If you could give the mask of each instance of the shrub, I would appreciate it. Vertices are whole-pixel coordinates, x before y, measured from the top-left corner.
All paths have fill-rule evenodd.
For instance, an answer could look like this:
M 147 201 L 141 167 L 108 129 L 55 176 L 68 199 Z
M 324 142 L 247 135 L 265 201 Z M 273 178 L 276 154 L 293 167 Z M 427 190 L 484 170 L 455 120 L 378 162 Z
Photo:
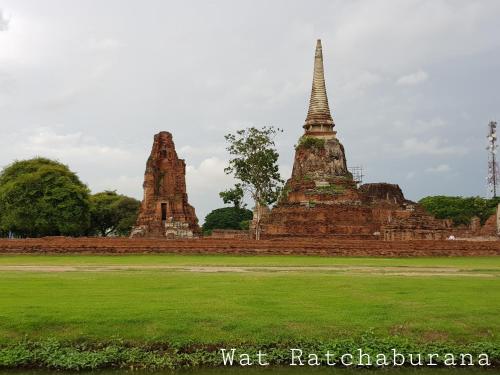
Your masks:
M 129 235 L 132 227 L 136 221 L 140 206 L 140 202 L 133 198 L 118 194 L 114 191 L 106 191 L 94 194 L 90 198 L 90 206 L 91 222 L 90 233 L 102 236 L 114 235 L 125 236 Z
M 214 229 L 241 229 L 241 222 L 247 220 L 251 220 L 253 216 L 252 211 L 243 208 L 229 207 L 225 207 L 214 210 L 208 214 L 205 218 L 205 222 L 203 225 L 203 232 L 206 233 Z

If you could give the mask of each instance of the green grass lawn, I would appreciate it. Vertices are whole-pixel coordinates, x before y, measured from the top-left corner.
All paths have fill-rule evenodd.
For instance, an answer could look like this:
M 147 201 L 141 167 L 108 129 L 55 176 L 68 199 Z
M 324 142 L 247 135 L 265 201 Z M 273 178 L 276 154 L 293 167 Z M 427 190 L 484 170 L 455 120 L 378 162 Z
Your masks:
M 341 265 L 372 266 L 405 266 L 418 267 L 422 266 L 445 267 L 458 267 L 466 269 L 500 269 L 500 257 L 437 257 L 427 258 L 423 257 L 409 258 L 342 257 L 300 256 L 242 256 L 220 255 L 180 255 L 176 254 L 148 255 L 133 254 L 135 255 L 103 255 L 99 256 L 89 255 L 0 255 L 0 265 L 176 265 L 180 266 L 189 265 L 236 266 L 318 266 Z
M 59 339 L 102 341 L 119 338 L 136 342 L 150 342 L 161 341 L 213 343 L 241 341 L 262 341 L 349 337 L 373 330 L 377 335 L 387 336 L 399 334 L 418 341 L 447 340 L 461 342 L 498 341 L 500 329 L 500 279 L 496 273 L 493 277 L 429 276 L 392 276 L 329 272 L 320 269 L 294 272 L 226 272 L 208 273 L 171 270 L 144 270 L 73 272 L 34 272 L 0 271 L 0 343 L 16 342 L 25 336 L 35 339 L 54 337 Z M 500 270 L 500 257 L 468 258 L 411 258 L 403 259 L 264 256 L 260 257 L 156 255 L 133 255 L 129 256 L 0 256 L 0 265 L 99 265 L 110 264 L 133 265 L 190 265 L 303 266 L 348 265 L 419 267 L 456 267 L 473 270 L 477 269 Z

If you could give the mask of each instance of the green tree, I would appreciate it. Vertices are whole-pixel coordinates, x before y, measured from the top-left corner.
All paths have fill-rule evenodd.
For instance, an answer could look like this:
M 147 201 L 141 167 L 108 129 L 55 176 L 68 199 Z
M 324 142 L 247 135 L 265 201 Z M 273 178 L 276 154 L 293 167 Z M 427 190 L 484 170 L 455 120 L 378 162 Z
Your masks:
M 2 170 L 0 174 L 0 231 L 6 232 L 13 231 L 17 236 L 30 237 L 35 237 L 51 235 L 83 235 L 89 227 L 89 190 L 67 166 L 53 160 L 38 157 L 28 160 L 16 161 Z
M 235 184 L 235 187 L 219 193 L 219 195 L 222 199 L 225 204 L 233 204 L 235 208 L 246 207 L 246 204 L 242 205 L 242 201 L 244 197 L 244 192 L 241 186 L 241 184 Z
M 90 229 L 91 233 L 102 236 L 115 235 L 125 236 L 129 235 L 132 227 L 136 221 L 140 206 L 140 202 L 133 198 L 119 194 L 115 191 L 104 191 L 90 196 L 90 208 L 91 222 Z
M 205 217 L 205 221 L 202 228 L 204 233 L 210 233 L 214 229 L 233 229 L 237 230 L 241 229 L 245 226 L 244 222 L 247 222 L 252 219 L 252 211 L 244 208 L 232 207 L 224 207 L 212 211 Z
M 279 155 L 275 147 L 274 139 L 277 133 L 282 131 L 271 126 L 260 129 L 253 127 L 237 131 L 236 134 L 228 134 L 224 137 L 229 144 L 227 149 L 232 158 L 224 171 L 228 174 L 232 174 L 236 179 L 240 181 L 240 188 L 245 192 L 249 193 L 252 199 L 255 203 L 255 238 L 260 240 L 262 209 L 263 206 L 274 203 L 278 198 L 284 181 L 280 178 L 278 163 Z
M 419 202 L 425 209 L 436 217 L 442 219 L 451 219 L 454 225 L 468 225 L 473 217 L 478 217 L 482 224 L 494 213 L 497 206 L 500 202 L 500 198 L 487 199 L 479 197 L 442 196 L 429 196 L 421 199 Z

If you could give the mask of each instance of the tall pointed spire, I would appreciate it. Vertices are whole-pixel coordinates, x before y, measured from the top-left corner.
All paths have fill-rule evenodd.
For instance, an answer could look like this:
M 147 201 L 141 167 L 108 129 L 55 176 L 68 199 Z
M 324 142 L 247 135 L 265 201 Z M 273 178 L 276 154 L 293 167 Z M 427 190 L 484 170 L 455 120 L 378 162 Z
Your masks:
M 308 112 L 304 127 L 306 134 L 316 135 L 325 134 L 336 134 L 333 131 L 334 123 L 330 112 L 326 90 L 324 74 L 322 49 L 321 40 L 318 38 L 316 46 L 313 80 Z

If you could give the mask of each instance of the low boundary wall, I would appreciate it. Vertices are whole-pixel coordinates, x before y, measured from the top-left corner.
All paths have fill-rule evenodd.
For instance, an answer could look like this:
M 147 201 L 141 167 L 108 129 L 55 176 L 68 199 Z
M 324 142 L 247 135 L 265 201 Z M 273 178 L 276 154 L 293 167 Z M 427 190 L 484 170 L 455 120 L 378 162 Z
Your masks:
M 297 255 L 351 256 L 404 257 L 419 256 L 485 256 L 500 255 L 500 241 L 487 241 L 417 240 L 401 241 L 330 239 L 320 238 L 286 238 L 262 240 L 218 239 L 205 238 L 185 240 L 111 238 L 89 238 L 46 237 L 35 239 L 0 239 L 0 254 L 118 254 L 157 253 L 203 254 L 280 255 L 292 254 Z

